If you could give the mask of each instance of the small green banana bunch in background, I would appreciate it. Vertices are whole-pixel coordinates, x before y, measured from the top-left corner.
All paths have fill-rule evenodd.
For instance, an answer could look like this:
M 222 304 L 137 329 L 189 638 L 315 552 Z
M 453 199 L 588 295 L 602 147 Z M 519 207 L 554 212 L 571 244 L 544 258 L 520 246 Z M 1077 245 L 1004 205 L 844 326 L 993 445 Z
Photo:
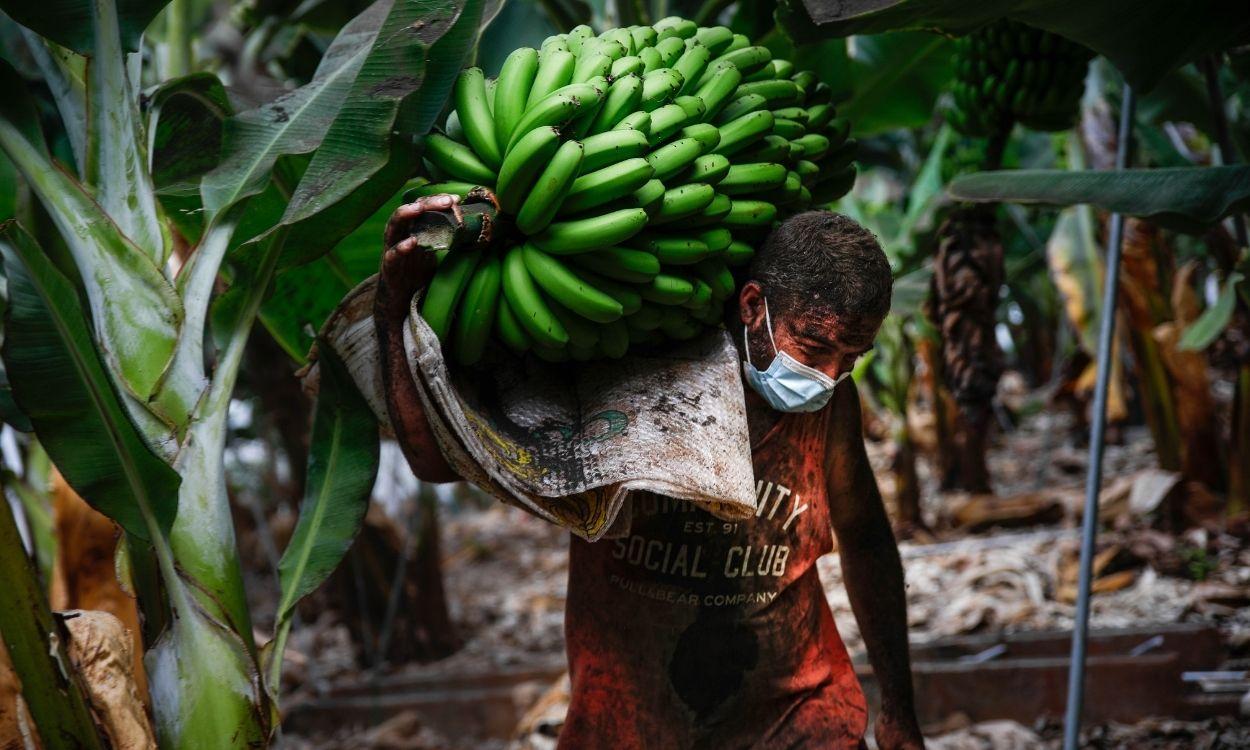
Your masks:
M 1058 35 L 1009 20 L 999 20 L 957 40 L 955 58 L 954 109 L 950 114 L 950 124 L 966 135 L 984 137 L 1008 131 L 1016 121 L 1035 130 L 1054 131 L 1070 128 L 1077 115 L 1084 80 L 1093 52 Z
M 836 118 L 829 87 L 725 27 L 703 27 L 674 16 L 654 25 L 614 29 L 597 36 L 585 25 L 545 40 L 540 50 L 521 47 L 508 56 L 497 79 L 487 80 L 479 68 L 468 68 L 459 77 L 443 132 L 427 136 L 424 159 L 431 182 L 409 193 L 410 197 L 449 193 L 463 196 L 479 185 L 493 192 L 500 206 L 491 247 L 454 249 L 441 259 L 421 306 L 422 315 L 457 362 L 468 366 L 481 360 L 493 342 L 552 361 L 622 358 L 631 345 L 693 338 L 708 326 L 718 326 L 736 284 L 731 268 L 746 265 L 754 252 L 749 242 L 765 234 L 782 215 L 839 198 L 853 185 L 855 141 L 848 138 L 849 124 Z

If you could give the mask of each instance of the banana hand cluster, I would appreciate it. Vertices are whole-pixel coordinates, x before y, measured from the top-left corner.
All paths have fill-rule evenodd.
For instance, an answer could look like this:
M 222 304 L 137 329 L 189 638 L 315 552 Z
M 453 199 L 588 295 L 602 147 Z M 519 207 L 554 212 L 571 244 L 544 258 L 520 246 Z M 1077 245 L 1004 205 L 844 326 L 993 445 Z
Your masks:
M 855 140 L 847 138 L 850 125 L 836 117 L 828 86 L 725 27 L 697 27 L 694 22 L 672 16 L 654 25 L 613 29 L 597 36 L 586 25 L 546 39 L 540 49 L 518 48 L 506 60 L 497 79 L 488 80 L 477 67 L 462 71 L 454 90 L 454 108 L 441 131 L 427 136 L 424 157 L 430 181 L 409 195 L 465 194 L 479 185 L 495 193 L 500 211 L 491 248 L 454 250 L 442 258 L 422 303 L 421 314 L 457 361 L 468 366 L 482 360 L 493 339 L 511 350 L 553 361 L 624 357 L 630 346 L 693 338 L 708 326 L 718 326 L 737 285 L 731 268 L 744 266 L 753 255 L 752 244 L 784 214 L 836 199 L 849 190 L 855 178 Z
M 956 77 L 952 92 L 955 106 L 950 115 L 951 125 L 966 135 L 985 137 L 1010 129 L 1015 121 L 1036 130 L 1053 131 L 1068 129 L 1075 120 L 1092 51 L 1055 34 L 1012 21 L 1000 20 L 957 40 L 955 61 Z

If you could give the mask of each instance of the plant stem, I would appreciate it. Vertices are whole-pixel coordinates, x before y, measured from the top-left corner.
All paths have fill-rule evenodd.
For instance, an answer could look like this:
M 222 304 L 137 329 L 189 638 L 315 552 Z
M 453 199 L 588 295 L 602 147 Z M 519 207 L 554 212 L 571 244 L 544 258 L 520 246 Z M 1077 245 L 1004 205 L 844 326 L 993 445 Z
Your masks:
M 195 63 L 193 42 L 191 34 L 191 0 L 172 0 L 166 11 L 166 42 L 168 46 L 168 65 L 165 78 L 170 79 L 185 76 L 192 72 Z
M 1216 132 L 1216 141 L 1219 147 L 1219 163 L 1223 165 L 1237 164 L 1238 159 L 1230 134 L 1226 107 L 1219 80 L 1219 67 L 1215 58 L 1209 56 L 1200 61 L 1206 82 L 1209 101 Z M 1239 213 L 1235 213 L 1231 218 L 1239 247 L 1246 247 L 1250 242 L 1244 217 Z
M 114 0 L 92 0 L 94 47 L 86 88 L 88 128 L 98 136 L 92 143 L 86 159 L 85 182 L 95 188 L 95 198 L 124 234 L 157 264 L 163 264 L 172 245 L 168 230 L 160 220 L 153 186 L 141 145 L 138 103 L 127 69 L 125 52 L 121 42 L 117 8 Z
M 60 48 L 56 48 L 29 29 L 20 27 L 27 46 L 52 94 L 74 154 L 79 174 L 83 174 L 86 167 L 88 134 L 85 95 L 85 65 L 80 57 Z M 71 62 L 76 63 L 71 69 Z
M 1239 369 L 1235 390 L 1232 419 L 1229 462 L 1230 471 L 1227 515 L 1234 516 L 1250 510 L 1250 365 L 1244 365 Z
M 255 274 L 235 279 L 243 296 L 229 325 L 226 348 L 222 351 L 207 394 L 200 400 L 175 467 L 182 477 L 178 515 L 170 534 L 170 546 L 178 565 L 176 589 L 186 599 L 181 610 L 175 602 L 172 632 L 149 657 L 160 747 L 187 749 L 209 746 L 245 748 L 267 743 L 274 718 L 254 641 L 226 487 L 223 466 L 228 409 L 251 328 L 274 274 L 286 232 L 280 227 L 255 250 L 262 254 Z M 227 744 L 213 744 L 228 736 Z
M 40 586 L 34 564 L 26 554 L 8 502 L 0 499 L 0 578 L 4 583 L 7 594 L 4 606 L 0 606 L 0 632 L 21 685 L 23 696 L 46 747 L 68 747 L 103 750 L 104 745 L 94 724 L 83 692 L 66 654 L 65 633 L 51 612 Z

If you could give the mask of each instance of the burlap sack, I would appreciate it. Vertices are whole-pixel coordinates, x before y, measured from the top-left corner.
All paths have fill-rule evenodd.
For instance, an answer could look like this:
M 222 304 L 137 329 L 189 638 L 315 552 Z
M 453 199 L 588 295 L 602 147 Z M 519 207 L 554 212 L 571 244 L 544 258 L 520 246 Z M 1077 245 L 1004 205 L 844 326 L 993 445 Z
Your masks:
M 410 367 L 443 452 L 456 472 L 502 501 L 521 507 L 590 541 L 628 531 L 628 499 L 632 491 L 649 491 L 693 502 L 726 519 L 740 519 L 755 514 L 755 492 L 738 357 L 724 330 L 655 352 L 602 362 L 553 364 L 510 357 L 506 364 L 475 368 L 450 368 L 433 333 L 417 312 L 420 296 L 414 298 L 404 334 Z M 349 294 L 327 325 L 323 335 L 344 358 L 363 394 L 384 422 L 386 409 L 371 316 L 373 281 L 369 280 Z

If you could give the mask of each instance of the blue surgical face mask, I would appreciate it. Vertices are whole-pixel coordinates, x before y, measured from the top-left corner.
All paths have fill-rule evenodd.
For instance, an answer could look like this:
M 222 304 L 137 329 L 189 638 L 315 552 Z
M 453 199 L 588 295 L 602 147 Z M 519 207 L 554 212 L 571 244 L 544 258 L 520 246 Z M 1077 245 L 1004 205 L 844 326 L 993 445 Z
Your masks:
M 828 403 L 836 387 L 850 372 L 843 372 L 835 379 L 820 371 L 796 360 L 785 352 L 776 349 L 767 302 L 765 298 L 766 325 L 775 356 L 768 368 L 761 372 L 751 362 L 748 336 L 744 325 L 744 344 L 746 355 L 743 365 L 745 377 L 754 390 L 762 396 L 773 409 L 783 412 L 812 412 L 820 410 Z

